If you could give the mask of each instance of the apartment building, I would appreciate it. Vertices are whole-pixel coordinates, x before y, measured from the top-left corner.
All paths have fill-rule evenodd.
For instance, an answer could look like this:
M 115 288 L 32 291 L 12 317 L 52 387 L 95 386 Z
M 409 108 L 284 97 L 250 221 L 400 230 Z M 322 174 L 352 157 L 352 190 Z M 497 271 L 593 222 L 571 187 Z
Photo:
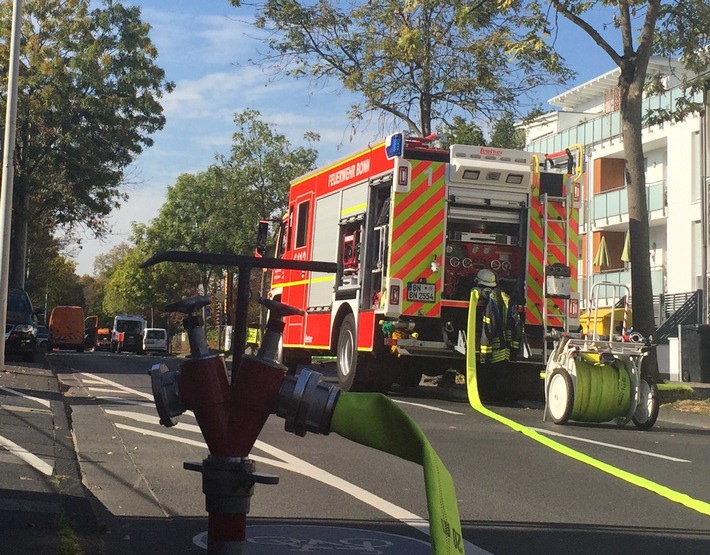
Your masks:
M 617 85 L 620 72 L 617 68 L 548 100 L 558 110 L 545 114 L 525 127 L 527 150 L 544 153 L 557 152 L 571 145 L 581 144 L 586 154 L 586 169 L 579 193 L 580 211 L 580 232 L 579 287 L 582 309 L 588 309 L 592 285 L 604 281 L 631 286 L 631 272 L 625 247 L 627 240 L 628 220 L 624 148 L 621 134 L 620 99 Z M 698 299 L 708 298 L 705 277 L 708 269 L 707 248 L 707 172 L 706 116 L 694 115 L 684 121 L 645 127 L 643 131 L 650 238 L 649 256 L 658 327 L 669 315 L 667 299 L 684 300 L 697 294 Z M 652 58 L 648 71 L 665 83 L 667 93 L 644 99 L 644 114 L 648 108 L 672 108 L 681 92 L 677 75 L 683 74 L 680 64 L 664 58 Z M 599 303 L 611 303 L 610 294 Z M 707 321 L 706 311 L 701 312 L 702 321 Z

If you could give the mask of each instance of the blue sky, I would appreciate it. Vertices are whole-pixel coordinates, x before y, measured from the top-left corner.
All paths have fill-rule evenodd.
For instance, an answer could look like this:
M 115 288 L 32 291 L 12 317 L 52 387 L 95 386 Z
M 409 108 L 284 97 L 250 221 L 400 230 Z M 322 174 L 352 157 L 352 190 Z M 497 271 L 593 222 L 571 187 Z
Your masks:
M 246 8 L 232 8 L 226 0 L 124 0 L 125 4 L 141 6 L 143 19 L 151 25 L 151 37 L 159 52 L 158 64 L 165 69 L 168 79 L 175 82 L 176 90 L 162 100 L 167 122 L 164 129 L 153 136 L 155 144 L 138 158 L 127 174 L 131 185 L 126 190 L 130 197 L 122 208 L 110 217 L 112 234 L 103 241 L 94 240 L 86 233 L 82 239 L 83 247 L 75 258 L 78 274 L 93 274 L 94 258 L 129 238 L 131 221 L 147 223 L 158 214 L 168 187 L 174 184 L 179 174 L 204 172 L 218 154 L 228 154 L 234 129 L 233 115 L 247 108 L 259 109 L 264 120 L 273 123 L 277 132 L 284 134 L 294 145 L 300 143 L 305 131 L 320 133 L 321 140 L 317 147 L 320 153 L 319 163 L 326 163 L 346 155 L 379 138 L 379 129 L 361 129 L 352 137 L 346 114 L 353 98 L 338 92 L 337 82 L 326 88 L 318 88 L 308 81 L 283 79 L 270 83 L 270 75 L 248 63 L 263 46 L 255 29 L 249 25 L 250 11 Z M 570 49 L 564 55 L 572 65 L 578 56 L 580 73 L 573 86 L 613 69 L 610 59 L 585 36 L 575 33 L 569 40 Z M 562 91 L 541 91 L 540 103 L 546 104 L 547 99 Z

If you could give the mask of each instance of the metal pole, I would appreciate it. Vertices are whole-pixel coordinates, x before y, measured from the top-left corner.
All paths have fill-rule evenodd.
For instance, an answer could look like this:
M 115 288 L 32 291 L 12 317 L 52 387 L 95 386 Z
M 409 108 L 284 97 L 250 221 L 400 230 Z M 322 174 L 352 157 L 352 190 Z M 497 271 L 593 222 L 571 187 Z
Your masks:
M 0 241 L 0 330 L 0 369 L 5 369 L 5 333 L 7 318 L 7 302 L 9 283 L 10 236 L 11 236 L 14 158 L 18 87 L 19 69 L 19 58 L 21 30 L 21 6 L 22 0 L 13 0 L 13 17 L 11 33 L 9 70 L 3 155 L 2 183 L 0 193 L 0 220 L 2 231 L 2 237 Z
M 701 195 L 702 241 L 702 301 L 704 305 L 702 309 L 702 323 L 708 323 L 708 312 L 710 303 L 708 301 L 708 219 L 710 207 L 708 205 L 708 188 L 710 185 L 710 155 L 709 134 L 710 118 L 708 118 L 707 111 L 710 106 L 710 99 L 708 93 L 710 86 L 710 79 L 705 84 L 703 91 L 703 103 L 705 110 L 702 114 L 700 119 L 701 125 L 700 133 L 701 143 L 701 164 L 702 168 L 701 183 Z

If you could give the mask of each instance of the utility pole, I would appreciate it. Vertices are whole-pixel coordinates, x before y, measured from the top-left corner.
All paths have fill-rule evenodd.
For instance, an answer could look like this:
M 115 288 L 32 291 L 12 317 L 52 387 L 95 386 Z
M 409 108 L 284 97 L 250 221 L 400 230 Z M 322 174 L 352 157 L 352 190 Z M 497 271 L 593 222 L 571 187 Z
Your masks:
M 7 318 L 7 306 L 9 275 L 10 241 L 12 218 L 15 137 L 16 129 L 17 103 L 19 71 L 19 56 L 21 29 L 21 8 L 22 0 L 13 0 L 13 16 L 11 33 L 10 54 L 8 77 L 6 114 L 3 147 L 2 183 L 0 193 L 0 219 L 2 234 L 0 241 L 0 328 L 4 331 L 0 335 L 0 369 L 5 369 L 5 333 Z

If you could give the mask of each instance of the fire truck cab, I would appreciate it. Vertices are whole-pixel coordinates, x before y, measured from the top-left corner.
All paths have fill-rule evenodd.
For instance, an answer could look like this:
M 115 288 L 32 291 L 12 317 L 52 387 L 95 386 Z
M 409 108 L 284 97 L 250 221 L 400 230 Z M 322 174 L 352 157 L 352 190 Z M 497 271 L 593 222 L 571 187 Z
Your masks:
M 339 382 L 344 390 L 387 390 L 394 382 L 405 386 L 418 385 L 422 374 L 438 375 L 450 368 L 463 369 L 465 348 L 476 348 L 475 339 L 465 337 L 472 288 L 478 271 L 486 267 L 496 273 L 499 288 L 510 298 L 510 308 L 525 326 L 522 346 L 513 358 L 544 366 L 545 330 L 551 327 L 565 329 L 579 325 L 575 318 L 578 212 L 574 196 L 581 160 L 581 148 L 575 160 L 569 149 L 563 153 L 564 171 L 545 171 L 546 157 L 522 151 L 456 144 L 447 149 L 437 148 L 432 138 L 415 138 L 399 133 L 352 156 L 298 178 L 291 183 L 288 209 L 281 227 L 276 256 L 290 259 L 338 262 L 336 275 L 278 269 L 273 273 L 271 297 L 304 310 L 306 315 L 287 317 L 282 348 L 283 363 L 292 368 L 319 354 L 336 354 Z M 565 276 L 564 294 L 548 294 L 546 281 L 551 276 Z

